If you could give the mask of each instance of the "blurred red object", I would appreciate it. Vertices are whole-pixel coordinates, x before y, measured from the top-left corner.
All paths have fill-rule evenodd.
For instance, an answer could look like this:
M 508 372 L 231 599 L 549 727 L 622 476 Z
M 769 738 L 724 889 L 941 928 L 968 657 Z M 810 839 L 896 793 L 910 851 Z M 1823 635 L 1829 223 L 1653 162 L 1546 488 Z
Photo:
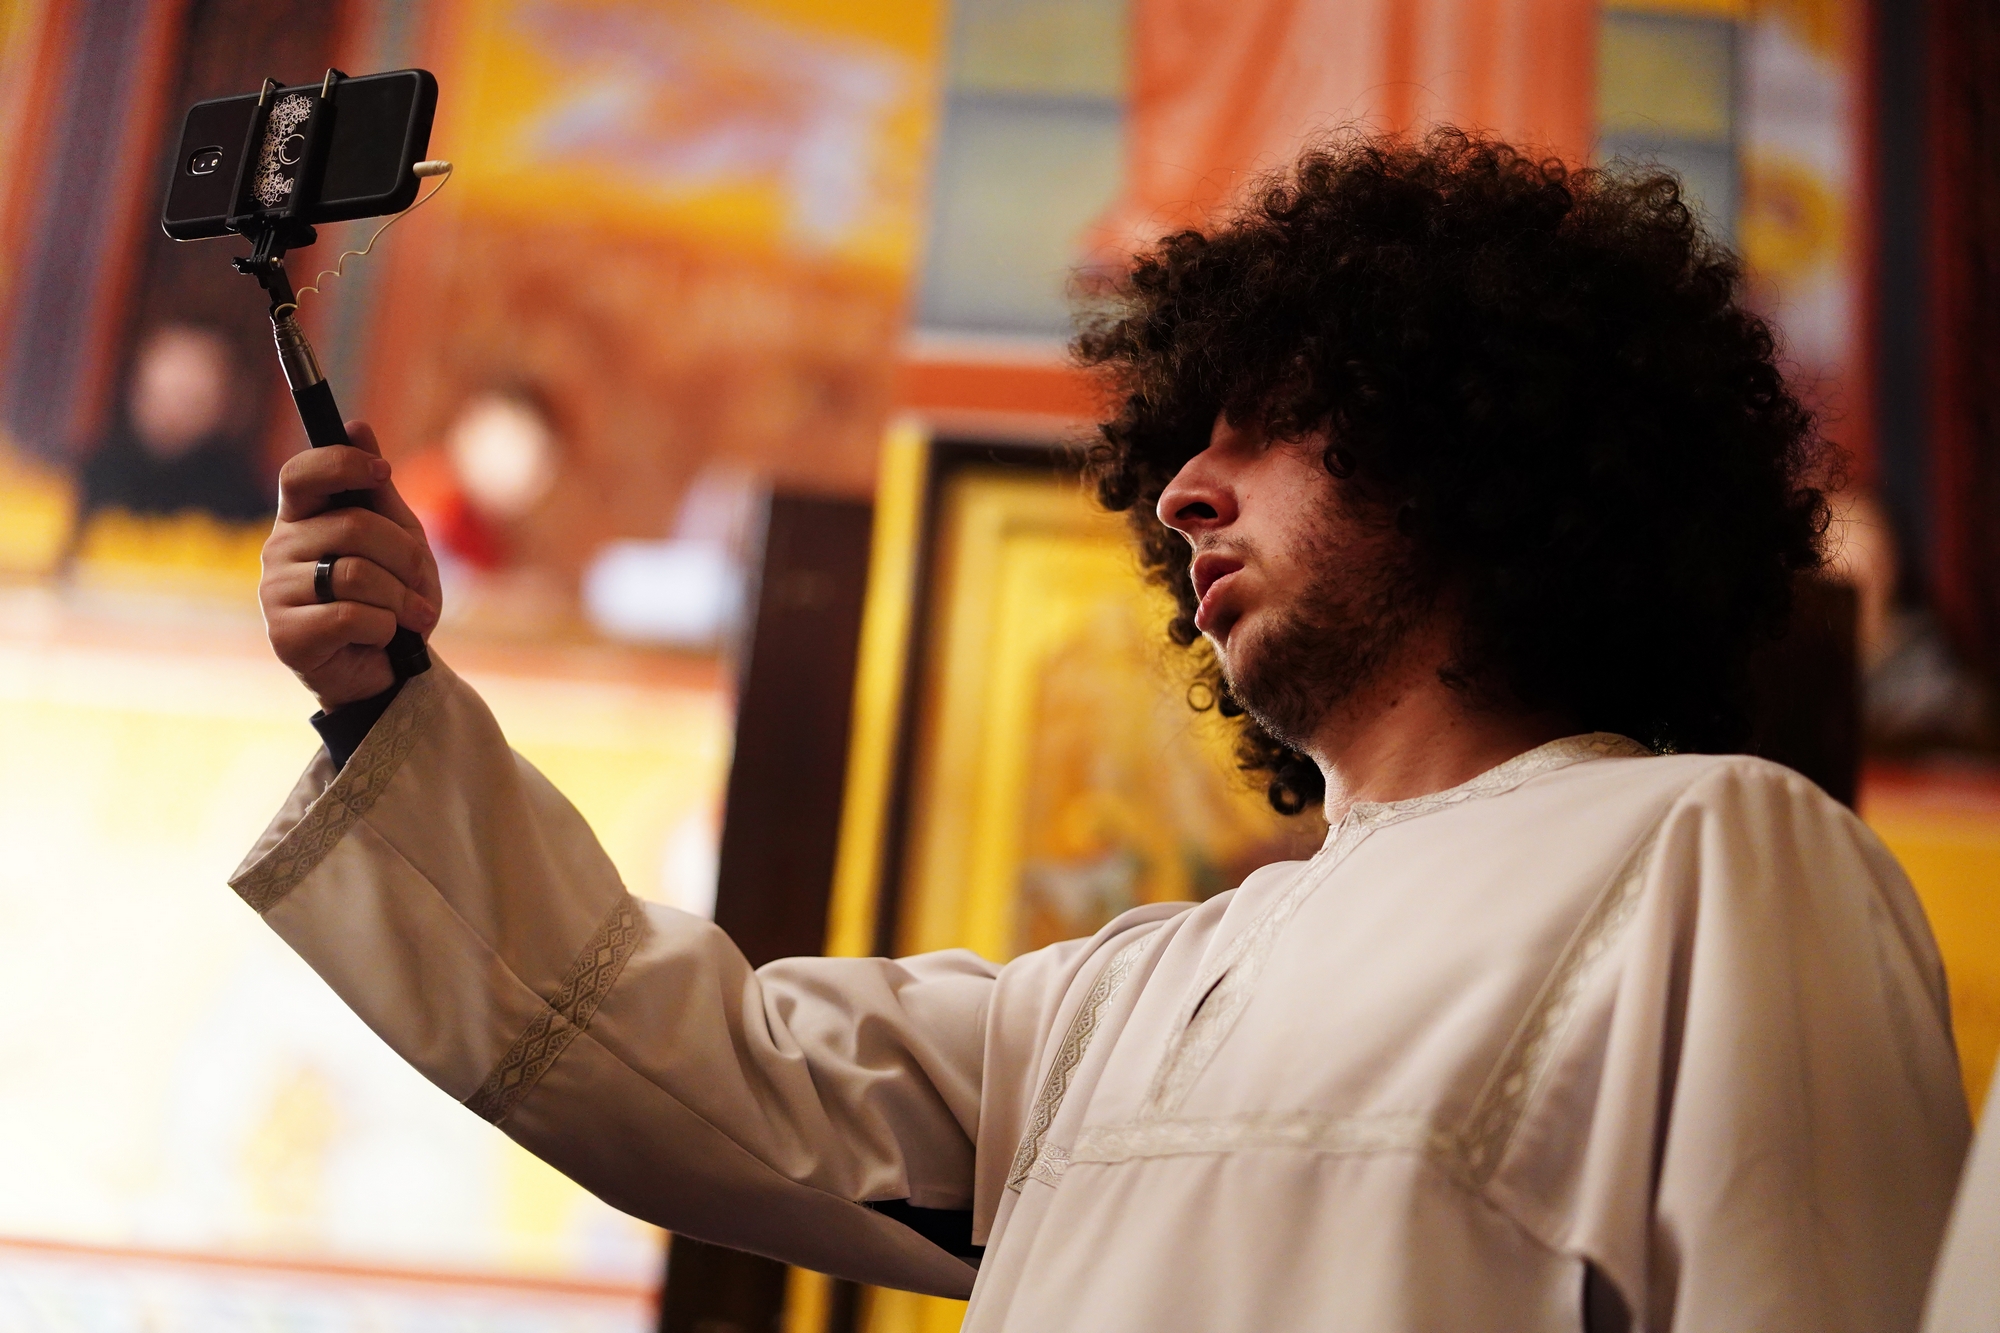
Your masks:
M 472 504 L 460 485 L 445 449 L 431 449 L 396 467 L 395 482 L 403 497 L 420 519 L 433 546 L 482 572 L 498 569 L 507 563 L 508 549 L 500 533 Z

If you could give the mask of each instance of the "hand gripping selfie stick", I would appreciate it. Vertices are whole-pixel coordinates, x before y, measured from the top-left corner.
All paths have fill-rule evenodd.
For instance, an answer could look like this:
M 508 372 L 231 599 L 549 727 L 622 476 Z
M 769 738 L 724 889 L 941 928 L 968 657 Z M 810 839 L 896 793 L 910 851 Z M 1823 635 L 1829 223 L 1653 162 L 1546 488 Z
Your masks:
M 253 242 L 252 254 L 231 261 L 238 272 L 255 277 L 270 299 L 270 312 L 278 356 L 311 447 L 351 444 L 338 407 L 312 347 L 297 320 L 297 299 L 282 259 L 287 249 L 312 245 L 317 238 L 315 229 L 301 218 L 311 206 L 330 133 L 332 87 L 343 75 L 329 68 L 304 126 L 300 167 L 288 203 L 276 212 L 252 210 L 229 217 L 228 227 Z M 398 682 L 427 671 L 432 664 L 421 636 L 399 625 L 385 652 Z M 243 202 L 245 177 L 256 161 L 271 110 L 271 95 L 280 85 L 274 80 L 266 79 L 240 162 L 234 198 Z M 332 496 L 332 507 L 369 507 L 369 496 L 365 491 L 348 491 Z M 445 164 L 424 162 L 414 168 L 418 174 L 444 174 Z

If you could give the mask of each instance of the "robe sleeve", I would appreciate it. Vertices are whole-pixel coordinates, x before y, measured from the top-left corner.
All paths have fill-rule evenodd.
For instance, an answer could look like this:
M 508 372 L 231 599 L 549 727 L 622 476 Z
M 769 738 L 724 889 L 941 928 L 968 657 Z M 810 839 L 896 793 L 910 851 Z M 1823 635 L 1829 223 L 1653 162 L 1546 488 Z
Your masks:
M 986 1019 L 998 968 L 962 950 L 905 959 L 787 959 L 754 972 L 723 932 L 701 918 L 632 899 L 583 819 L 537 771 L 513 753 L 480 698 L 441 663 L 406 685 L 342 769 L 321 753 L 230 883 L 389 1045 L 449 1094 L 612 1205 L 674 1231 L 866 1282 L 964 1297 L 975 1270 L 864 1203 L 880 1199 L 962 1208 L 972 1197 Z
M 1997 1105 L 1994 1093 L 2000 1090 L 2000 1075 L 1996 1075 L 1985 1098 L 1988 1111 L 1961 1183 L 1949 1229 L 1935 1273 L 1923 1333 L 2000 1333 L 2000 1119 L 1991 1112 Z
M 1658 826 L 1615 980 L 1600 1068 L 1573 1084 L 1594 1083 L 1574 1246 L 1613 1279 L 1642 1330 L 1884 1333 L 1915 1328 L 1970 1129 L 1950 1033 L 1943 969 L 1919 904 L 1895 860 L 1859 821 L 1800 776 L 1765 762 L 1738 758 L 1721 763 L 1687 789 Z

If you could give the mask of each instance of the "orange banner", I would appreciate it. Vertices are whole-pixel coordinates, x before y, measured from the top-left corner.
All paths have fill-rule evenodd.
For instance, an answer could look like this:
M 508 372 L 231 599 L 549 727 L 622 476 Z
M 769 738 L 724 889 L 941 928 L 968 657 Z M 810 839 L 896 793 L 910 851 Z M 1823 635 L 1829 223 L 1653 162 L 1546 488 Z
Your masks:
M 1254 174 L 1287 164 L 1311 133 L 1348 125 L 1404 131 L 1442 122 L 1486 130 L 1577 163 L 1585 159 L 1592 141 L 1595 4 L 1590 0 L 1136 0 L 1128 192 L 1111 219 L 1111 239 L 1129 245 L 1196 221 L 1229 198 Z

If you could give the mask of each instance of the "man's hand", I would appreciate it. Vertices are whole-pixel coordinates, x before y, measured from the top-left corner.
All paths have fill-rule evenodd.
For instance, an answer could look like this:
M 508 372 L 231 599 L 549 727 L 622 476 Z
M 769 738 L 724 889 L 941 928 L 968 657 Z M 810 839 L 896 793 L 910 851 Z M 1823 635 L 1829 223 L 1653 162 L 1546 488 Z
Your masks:
M 395 681 L 384 650 L 399 624 L 427 637 L 439 619 L 441 598 L 437 566 L 418 520 L 394 488 L 371 427 L 351 421 L 346 426 L 352 445 L 304 450 L 287 461 L 280 473 L 280 504 L 274 531 L 263 547 L 260 597 L 268 638 L 278 658 L 294 671 L 327 711 L 383 692 Z M 315 592 L 315 564 L 333 555 L 332 602 L 321 604 Z M 373 509 L 329 508 L 331 497 L 345 491 L 368 492 Z

